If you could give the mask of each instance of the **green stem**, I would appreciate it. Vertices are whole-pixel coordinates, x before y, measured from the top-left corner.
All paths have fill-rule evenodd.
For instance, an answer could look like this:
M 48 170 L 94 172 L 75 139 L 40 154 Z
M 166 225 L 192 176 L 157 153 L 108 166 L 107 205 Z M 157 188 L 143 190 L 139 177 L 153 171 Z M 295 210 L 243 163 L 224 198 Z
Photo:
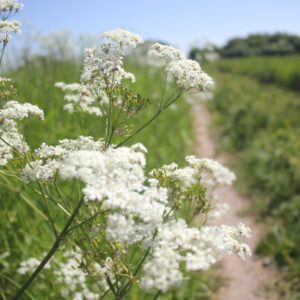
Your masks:
M 164 109 L 159 109 L 154 115 L 151 119 L 150 119 L 142 126 L 138 129 L 131 135 L 118 144 L 117 145 L 116 147 L 118 148 L 119 147 L 126 143 L 126 142 L 132 138 L 140 132 L 146 127 L 154 121 L 160 114 L 163 110 Z
M 151 249 L 151 247 L 148 247 L 145 253 L 135 271 L 133 274 L 133 277 L 135 277 L 138 273 L 142 266 L 149 254 Z M 131 281 L 128 281 L 126 285 L 121 289 L 120 294 L 121 299 L 127 293 L 131 286 Z M 156 236 L 156 233 L 155 234 Z
M 161 293 L 160 289 L 155 295 L 153 299 L 153 300 L 157 300 L 161 294 Z
M 114 287 L 113 283 L 112 283 L 108 274 L 104 275 L 106 276 L 106 280 L 108 285 L 110 289 L 113 293 L 115 297 L 117 300 L 122 299 L 122 297 L 120 297 Z
M 177 100 L 181 95 L 182 94 L 178 94 L 172 101 L 166 103 L 161 107 L 158 110 L 147 122 L 138 129 L 131 135 L 121 142 L 116 146 L 117 148 L 121 146 L 127 142 L 127 141 L 131 139 L 144 129 L 146 127 L 152 123 L 161 113 Z
M 57 229 L 56 229 L 53 218 L 52 217 L 48 202 L 48 200 L 46 199 L 44 191 L 40 182 L 38 180 L 37 182 L 38 186 L 44 202 L 46 209 L 46 214 L 50 223 L 54 234 L 57 239 L 58 236 Z
M 84 202 L 84 197 L 82 196 L 79 202 L 75 208 L 71 216 L 63 229 L 59 235 L 51 248 L 47 254 L 29 278 L 23 285 L 19 290 L 17 293 L 11 300 L 15 300 L 20 299 L 23 294 L 26 290 L 36 278 L 43 269 L 48 262 L 55 253 L 59 247 L 66 237 L 67 235 L 68 230 L 73 221 L 77 215 L 80 209 L 80 208 Z
M 0 58 L 0 66 L 1 66 L 3 58 L 3 56 L 5 51 L 6 45 L 7 47 L 7 42 L 4 42 L 2 48 Z
M 103 300 L 106 296 L 111 290 L 109 289 L 107 289 L 104 293 L 99 299 L 99 300 Z

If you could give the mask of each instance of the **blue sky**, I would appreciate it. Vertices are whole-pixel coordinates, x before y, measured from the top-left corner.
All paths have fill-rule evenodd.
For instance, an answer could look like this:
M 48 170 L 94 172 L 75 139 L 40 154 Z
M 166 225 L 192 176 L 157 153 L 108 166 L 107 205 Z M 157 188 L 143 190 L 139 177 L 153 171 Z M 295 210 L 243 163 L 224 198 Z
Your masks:
M 97 33 L 118 28 L 126 28 L 139 34 L 145 39 L 160 39 L 171 43 L 184 50 L 188 49 L 190 45 L 205 41 L 210 41 L 221 45 L 232 36 L 244 36 L 250 33 L 271 33 L 279 31 L 300 34 L 300 0 L 294 0 L 183 0 L 94 0 L 19 0 L 26 5 L 18 17 L 23 23 L 23 33 L 39 30 L 45 33 L 61 30 L 66 30 L 74 34 L 83 33 Z

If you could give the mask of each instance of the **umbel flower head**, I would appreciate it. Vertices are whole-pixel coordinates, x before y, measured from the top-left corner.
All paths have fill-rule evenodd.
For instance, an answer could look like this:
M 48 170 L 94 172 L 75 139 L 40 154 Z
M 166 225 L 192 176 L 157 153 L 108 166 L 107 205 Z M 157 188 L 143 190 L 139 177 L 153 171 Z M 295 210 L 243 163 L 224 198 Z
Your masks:
M 16 101 L 8 101 L 0 111 L 0 166 L 5 166 L 13 157 L 13 152 L 16 151 L 22 153 L 27 152 L 29 148 L 22 135 L 18 130 L 17 121 L 22 120 L 30 115 L 28 114 L 39 116 L 42 120 L 44 117 L 43 111 L 36 106 L 29 103 L 22 104 Z
M 7 18 L 9 14 L 12 14 L 17 12 L 21 9 L 23 8 L 23 4 L 17 2 L 19 1 L 15 0 L 1 0 L 0 3 L 0 10 L 3 19 Z
M 79 83 L 68 83 L 59 82 L 54 85 L 65 93 L 64 99 L 67 102 L 64 107 L 68 112 L 82 111 L 99 116 L 106 116 L 110 98 L 109 91 L 115 90 L 120 87 L 125 79 L 135 83 L 135 75 L 125 70 L 123 66 L 125 56 L 133 49 L 139 46 L 143 41 L 140 36 L 123 29 L 118 29 L 103 33 L 103 42 L 98 48 L 86 49 L 85 54 L 84 66 Z M 166 63 L 165 72 L 174 79 L 180 91 L 185 92 L 194 89 L 201 91 L 207 91 L 214 85 L 213 81 L 201 68 L 198 62 L 187 59 L 181 51 L 171 46 L 163 45 L 156 43 L 149 49 L 148 56 Z M 114 106 L 118 107 L 122 110 L 126 110 L 128 106 L 126 95 L 121 89 L 120 95 L 114 101 Z
M 83 69 L 79 83 L 55 83 L 65 93 L 66 109 L 71 112 L 78 110 L 106 118 L 106 138 L 97 140 L 88 136 L 80 136 L 74 140 L 66 139 L 59 141 L 57 145 L 48 145 L 44 143 L 28 157 L 22 172 L 22 179 L 27 183 L 35 182 L 47 192 L 47 197 L 55 202 L 56 206 L 70 217 L 69 221 L 61 234 L 66 242 L 73 242 L 73 251 L 66 251 L 61 257 L 50 262 L 47 271 L 51 272 L 60 287 L 61 297 L 65 298 L 93 300 L 105 295 L 108 288 L 115 294 L 125 292 L 132 282 L 137 282 L 146 292 L 155 290 L 166 292 L 180 284 L 189 272 L 208 269 L 225 255 L 235 253 L 243 259 L 252 253 L 244 240 L 250 237 L 250 229 L 242 224 L 235 226 L 215 226 L 194 224 L 195 215 L 202 217 L 220 216 L 228 208 L 219 202 L 214 192 L 216 187 L 232 184 L 236 176 L 229 170 L 217 162 L 209 159 L 201 159 L 191 156 L 186 157 L 187 165 L 181 168 L 175 163 L 165 165 L 146 174 L 145 170 L 147 149 L 141 144 L 123 146 L 128 139 L 115 146 L 112 142 L 112 137 L 117 126 L 116 119 L 125 112 L 124 122 L 144 105 L 144 97 L 134 94 L 123 83 L 128 80 L 134 83 L 135 76 L 124 69 L 124 59 L 128 52 L 143 42 L 138 35 L 122 29 L 104 33 L 103 43 L 96 49 L 86 49 Z M 165 62 L 165 72 L 176 81 L 178 95 L 173 99 L 168 98 L 161 100 L 158 113 L 170 106 L 184 92 L 191 90 L 206 91 L 213 83 L 212 79 L 203 71 L 197 62 L 186 59 L 183 53 L 171 46 L 156 44 L 150 48 L 149 55 Z M 43 112 L 33 105 L 10 101 L 0 111 L 0 136 L 7 138 L 19 152 L 25 151 L 23 138 L 16 139 L 17 133 L 16 122 L 32 114 L 43 117 Z M 64 199 L 56 184 L 62 181 L 75 181 L 78 187 L 77 191 Z M 40 263 L 34 258 L 21 263 L 19 273 L 24 275 Z M 12 156 L 4 144 L 0 144 L 0 163 L 5 165 Z M 73 194 L 81 200 L 71 214 Z M 83 229 L 77 231 L 78 235 L 67 235 L 79 228 Z M 150 123 L 146 122 L 137 133 Z M 57 242 L 63 243 L 59 234 Z M 60 250 L 68 249 L 68 244 Z M 54 188 L 55 196 L 50 195 Z M 55 223 L 52 230 L 56 233 Z
M 59 81 L 55 86 L 65 92 L 65 100 L 67 103 L 64 107 L 68 112 L 82 111 L 99 116 L 105 115 L 105 109 L 109 101 L 107 91 L 120 86 L 123 80 L 129 80 L 135 83 L 135 78 L 133 74 L 124 70 L 123 65 L 124 58 L 127 52 L 144 42 L 138 35 L 123 29 L 116 30 L 103 33 L 103 43 L 96 49 L 86 49 L 85 54 L 84 66 L 81 76 L 81 82 L 77 83 L 67 84 Z M 122 98 L 116 101 L 115 105 L 124 109 L 125 105 Z
M 198 62 L 188 59 L 185 56 L 182 52 L 175 48 L 171 46 L 162 45 L 156 42 L 150 49 L 148 53 L 149 57 L 155 58 L 160 60 L 166 64 L 166 70 L 167 74 L 175 78 L 178 87 L 185 91 L 192 89 L 197 89 L 200 91 L 205 91 L 213 87 L 214 83 L 211 77 L 201 70 L 201 68 Z
M 81 137 L 76 140 L 65 140 L 60 142 L 58 146 L 50 146 L 43 144 L 36 152 L 38 160 L 25 167 L 24 176 L 29 180 L 52 180 L 54 172 L 58 172 L 64 180 L 78 179 L 84 183 L 82 191 L 87 204 L 91 208 L 100 204 L 102 209 L 106 211 L 105 228 L 100 226 L 99 231 L 104 230 L 106 242 L 120 243 L 125 248 L 134 245 L 142 245 L 142 248 L 149 248 L 149 256 L 144 266 L 141 281 L 142 286 L 145 290 L 150 291 L 157 289 L 165 292 L 181 283 L 185 275 L 182 271 L 183 264 L 186 271 L 205 270 L 217 262 L 225 255 L 235 253 L 243 259 L 251 253 L 249 248 L 243 241 L 250 236 L 250 229 L 241 224 L 236 227 L 232 226 L 213 226 L 191 227 L 182 217 L 178 217 L 174 204 L 179 199 L 181 204 L 196 208 L 195 204 L 189 205 L 189 201 L 195 201 L 198 191 L 197 186 L 208 193 L 204 201 L 198 204 L 205 207 L 215 187 L 230 184 L 235 178 L 233 173 L 215 161 L 202 159 L 191 156 L 187 157 L 188 166 L 181 169 L 174 163 L 151 172 L 151 178 L 146 176 L 144 170 L 146 163 L 145 155 L 147 151 L 143 145 L 137 144 L 130 147 L 124 147 L 104 149 L 103 142 L 86 137 Z M 105 274 L 101 275 L 105 283 Z M 196 190 L 196 194 L 191 193 Z
M 18 20 L 8 20 L 11 16 L 18 12 L 24 6 L 16 0 L 0 0 L 0 33 L 1 39 L 0 41 L 5 45 L 8 43 L 11 35 L 11 33 L 18 33 L 20 32 L 21 24 Z

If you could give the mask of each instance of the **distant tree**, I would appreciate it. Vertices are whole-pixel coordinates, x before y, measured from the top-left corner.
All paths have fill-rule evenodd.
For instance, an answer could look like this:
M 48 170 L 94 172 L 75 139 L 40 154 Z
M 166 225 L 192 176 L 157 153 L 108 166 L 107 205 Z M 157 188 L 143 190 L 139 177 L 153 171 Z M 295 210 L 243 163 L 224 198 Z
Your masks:
M 221 57 L 239 57 L 259 55 L 284 55 L 300 53 L 300 37 L 295 35 L 291 35 L 283 33 L 277 33 L 272 35 L 264 34 L 252 34 L 245 38 L 234 38 L 228 41 L 226 45 L 220 49 Z

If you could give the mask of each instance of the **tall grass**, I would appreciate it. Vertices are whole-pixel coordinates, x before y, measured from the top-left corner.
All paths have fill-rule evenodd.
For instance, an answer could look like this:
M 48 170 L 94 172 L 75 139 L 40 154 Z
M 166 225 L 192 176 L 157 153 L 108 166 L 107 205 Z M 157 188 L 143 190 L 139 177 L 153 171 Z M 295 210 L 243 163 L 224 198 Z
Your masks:
M 233 73 L 250 76 L 255 79 L 263 83 L 274 83 L 282 87 L 296 91 L 300 91 L 300 55 L 293 55 L 295 56 L 263 57 L 255 57 L 228 59 L 221 60 L 217 65 L 218 69 L 222 71 L 232 72 Z

